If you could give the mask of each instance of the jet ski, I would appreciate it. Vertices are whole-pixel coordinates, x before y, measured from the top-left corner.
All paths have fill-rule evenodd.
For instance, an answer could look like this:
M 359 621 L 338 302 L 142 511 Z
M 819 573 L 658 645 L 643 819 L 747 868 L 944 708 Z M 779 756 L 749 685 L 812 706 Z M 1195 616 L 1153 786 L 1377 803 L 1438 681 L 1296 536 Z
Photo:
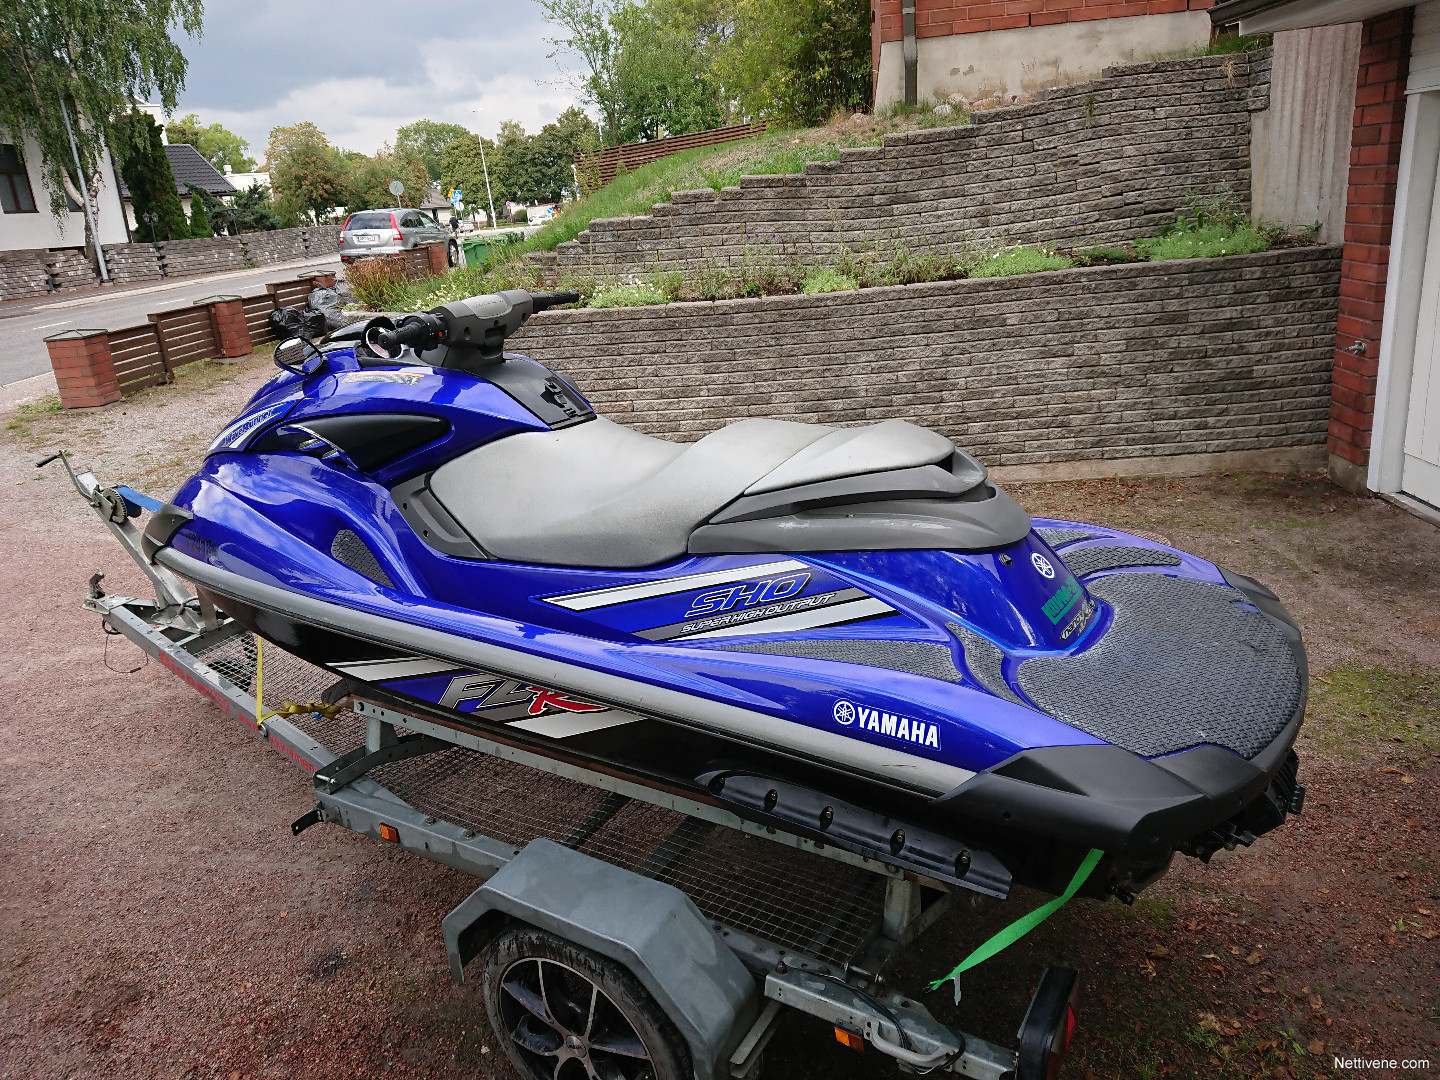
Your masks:
M 1309 677 L 1300 631 L 1274 593 L 1258 582 L 1148 537 L 1068 520 L 1032 519 L 975 458 L 939 434 L 899 420 L 842 428 L 765 419 L 743 419 L 686 445 L 644 435 L 599 415 L 567 375 L 503 347 L 530 315 L 579 297 L 511 290 L 347 328 L 318 344 L 304 336 L 306 319 L 280 311 L 277 325 L 302 331 L 276 347 L 277 373 L 210 445 L 203 467 L 147 522 L 144 554 L 194 584 L 202 598 L 268 641 L 334 674 L 331 702 L 371 702 L 431 724 L 722 806 L 747 819 L 881 860 L 929 879 L 1001 897 L 1017 882 L 1058 894 L 1088 850 L 1105 852 L 1084 893 L 1128 898 L 1163 875 L 1176 852 L 1199 858 L 1251 843 L 1303 806 L 1293 745 L 1305 712 Z

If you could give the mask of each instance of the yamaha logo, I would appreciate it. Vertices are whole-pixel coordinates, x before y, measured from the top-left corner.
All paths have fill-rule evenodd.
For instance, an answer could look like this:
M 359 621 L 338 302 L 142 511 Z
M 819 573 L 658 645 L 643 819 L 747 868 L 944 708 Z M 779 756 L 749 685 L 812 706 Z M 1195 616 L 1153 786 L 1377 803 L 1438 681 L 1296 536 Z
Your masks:
M 1055 575 L 1055 571 L 1053 566 L 1047 558 L 1038 552 L 1034 552 L 1031 557 L 1032 563 L 1037 571 L 1043 577 L 1047 579 L 1053 579 Z
M 843 726 L 849 726 L 853 724 L 856 718 L 856 710 L 854 705 L 848 701 L 842 700 L 836 703 L 833 709 L 833 715 L 836 722 Z

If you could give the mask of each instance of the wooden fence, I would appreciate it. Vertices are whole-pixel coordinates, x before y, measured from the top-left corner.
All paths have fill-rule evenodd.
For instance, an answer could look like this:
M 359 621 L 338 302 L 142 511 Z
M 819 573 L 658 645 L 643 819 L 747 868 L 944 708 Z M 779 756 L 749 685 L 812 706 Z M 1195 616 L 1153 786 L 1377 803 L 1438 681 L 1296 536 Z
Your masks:
M 170 381 L 176 368 L 195 361 L 215 356 L 220 352 L 214 312 L 211 304 L 201 304 L 150 314 L 148 323 L 109 331 L 108 338 L 117 380 L 124 395 Z M 275 339 L 267 321 L 270 313 L 280 307 L 302 305 L 317 283 L 333 282 L 333 275 L 320 274 L 267 285 L 265 293 L 240 298 L 251 343 L 258 344 Z
M 613 180 L 622 161 L 628 171 L 684 150 L 721 144 L 764 134 L 766 125 L 748 123 L 644 142 L 611 147 L 590 153 L 575 153 L 574 161 L 583 195 Z

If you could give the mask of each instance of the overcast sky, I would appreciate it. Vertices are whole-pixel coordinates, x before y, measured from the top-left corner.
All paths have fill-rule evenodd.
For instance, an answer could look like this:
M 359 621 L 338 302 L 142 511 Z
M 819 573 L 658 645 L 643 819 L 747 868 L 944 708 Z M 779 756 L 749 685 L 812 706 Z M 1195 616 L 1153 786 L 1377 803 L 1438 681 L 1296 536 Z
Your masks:
M 175 116 L 195 112 L 205 124 L 218 121 L 250 142 L 250 154 L 262 163 L 271 127 L 311 120 L 339 147 L 373 153 L 393 137 L 398 127 L 420 118 L 457 123 L 493 138 L 501 120 L 516 119 L 531 133 L 576 101 L 544 39 L 550 31 L 532 0 L 400 0 L 206 0 L 203 39 L 182 42 L 190 67 Z

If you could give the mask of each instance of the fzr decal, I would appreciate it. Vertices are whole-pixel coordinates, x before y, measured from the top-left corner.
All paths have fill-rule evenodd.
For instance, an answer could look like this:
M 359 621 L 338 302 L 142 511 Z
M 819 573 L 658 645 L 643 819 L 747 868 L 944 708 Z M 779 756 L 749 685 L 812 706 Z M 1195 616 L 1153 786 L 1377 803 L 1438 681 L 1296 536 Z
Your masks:
M 701 616 L 717 614 L 740 607 L 748 608 L 788 598 L 800 592 L 812 577 L 807 571 L 753 582 L 741 583 L 707 591 L 697 596 L 684 616 L 686 620 Z
M 452 678 L 439 703 L 441 707 L 468 712 L 485 712 L 507 706 L 527 705 L 526 711 L 529 716 L 538 716 L 552 710 L 575 713 L 605 711 L 606 706 L 573 698 L 563 692 L 485 674 L 467 674 Z M 473 702 L 467 709 L 461 707 Z
M 894 739 L 940 750 L 938 727 L 934 724 L 897 715 L 841 700 L 833 706 L 832 715 L 839 725 L 873 732 Z

